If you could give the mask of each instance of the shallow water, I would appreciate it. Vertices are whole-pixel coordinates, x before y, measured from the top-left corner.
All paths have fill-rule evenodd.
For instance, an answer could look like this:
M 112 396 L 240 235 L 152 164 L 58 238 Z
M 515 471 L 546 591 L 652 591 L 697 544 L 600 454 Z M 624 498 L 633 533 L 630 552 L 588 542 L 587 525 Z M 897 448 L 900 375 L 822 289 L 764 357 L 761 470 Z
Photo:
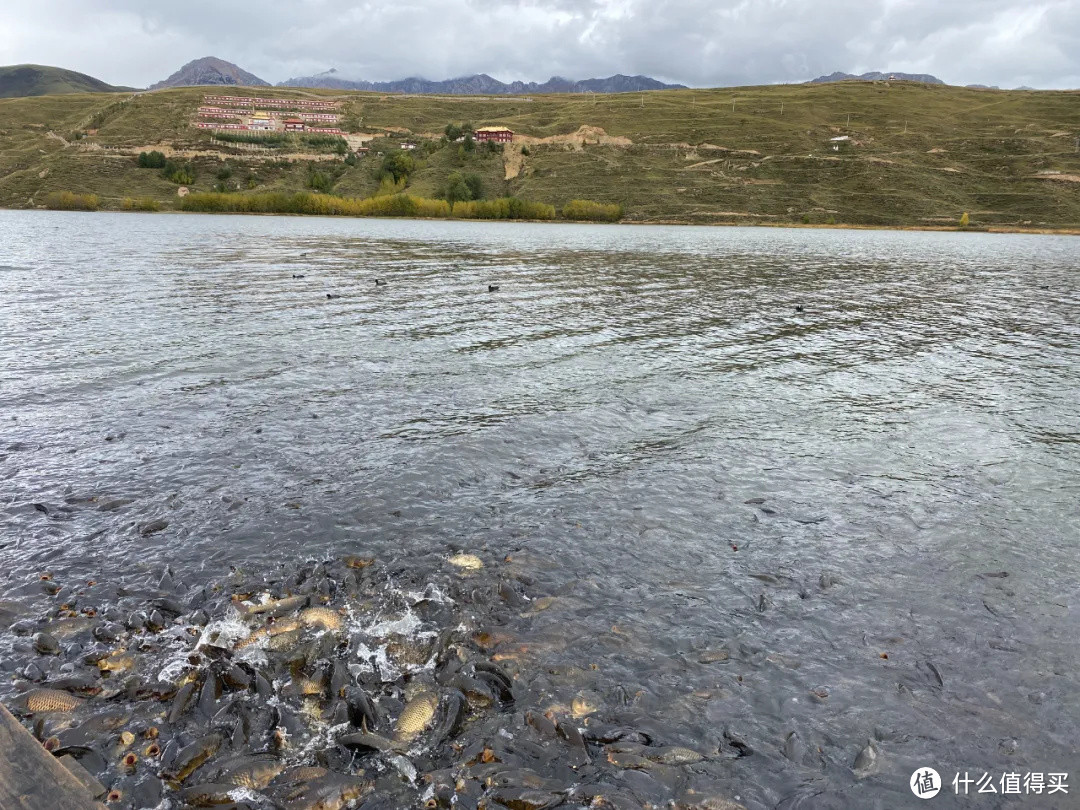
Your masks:
M 755 752 L 702 772 L 699 780 L 753 808 L 922 806 L 906 786 L 913 770 L 930 765 L 941 773 L 1070 772 L 1080 745 L 1077 621 L 1080 523 L 1080 241 L 1052 236 L 3 212 L 0 225 L 0 601 L 49 570 L 56 578 L 118 579 L 169 565 L 188 581 L 211 580 L 231 565 L 248 568 L 362 551 L 389 563 L 466 549 L 494 563 L 509 555 L 533 599 L 554 595 L 550 608 L 515 617 L 507 630 L 530 645 L 524 681 L 535 694 L 563 704 L 580 692 L 639 708 L 672 744 L 722 751 L 727 730 Z M 1077 773 L 1068 797 L 937 796 L 934 806 L 1075 806 Z M 858 779 L 851 765 L 870 739 L 882 754 L 877 771 Z M 166 519 L 166 530 L 144 538 L 138 525 Z M 131 498 L 133 502 L 103 513 L 103 501 Z

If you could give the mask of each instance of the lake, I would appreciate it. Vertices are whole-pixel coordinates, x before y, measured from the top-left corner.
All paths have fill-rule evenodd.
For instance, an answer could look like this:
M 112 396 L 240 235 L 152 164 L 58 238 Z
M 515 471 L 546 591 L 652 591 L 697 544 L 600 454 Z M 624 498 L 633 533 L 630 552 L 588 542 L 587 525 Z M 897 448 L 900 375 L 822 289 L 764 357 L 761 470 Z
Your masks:
M 750 809 L 922 807 L 907 784 L 914 770 L 933 766 L 946 781 L 935 807 L 1074 807 L 1080 784 L 1054 796 L 954 795 L 953 775 L 1070 772 L 1080 746 L 1080 553 L 1080 242 L 1072 237 L 805 229 L 656 227 L 0 211 L 0 596 L 14 617 L 53 618 L 59 605 L 39 579 L 47 571 L 70 605 L 75 581 L 108 582 L 113 598 L 168 571 L 188 592 L 234 571 L 272 571 L 363 552 L 387 574 L 421 579 L 455 553 L 473 554 L 486 564 L 476 583 L 515 591 L 462 610 L 503 635 L 479 645 L 514 673 L 515 702 L 498 722 L 522 724 L 521 713 L 592 701 L 596 716 L 702 754 L 702 762 L 620 765 L 625 752 L 589 742 L 592 763 L 574 771 L 576 782 L 603 784 L 642 807 L 716 793 Z M 53 676 L 21 635 L 1 639 L 4 698 L 14 695 L 28 663 Z

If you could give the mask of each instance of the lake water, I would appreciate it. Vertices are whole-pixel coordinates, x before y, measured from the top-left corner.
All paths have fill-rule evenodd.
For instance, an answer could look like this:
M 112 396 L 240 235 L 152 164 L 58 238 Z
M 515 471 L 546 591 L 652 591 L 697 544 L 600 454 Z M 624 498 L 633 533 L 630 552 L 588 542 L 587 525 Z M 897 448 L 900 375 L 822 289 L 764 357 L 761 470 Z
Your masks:
M 626 792 L 660 804 L 674 788 L 722 793 L 750 808 L 888 808 L 923 806 L 907 786 L 913 770 L 934 766 L 948 784 L 930 807 L 1080 807 L 1080 552 L 1080 242 L 1072 237 L 747 228 L 642 227 L 0 211 L 0 597 L 49 610 L 38 576 L 120 582 L 169 566 L 189 583 L 208 581 L 233 567 L 255 569 L 363 551 L 390 566 L 468 552 L 513 573 L 527 600 L 547 608 L 507 612 L 501 627 L 529 650 L 518 662 L 519 709 L 585 697 L 635 713 L 666 742 L 709 754 L 675 776 L 609 767 Z M 1072 772 L 1069 796 L 953 795 L 954 773 Z M 852 769 L 869 741 L 878 757 L 872 768 Z M 160 517 L 168 528 L 144 537 L 139 527 Z M 27 664 L 10 646 L 5 669 Z M 106 498 L 131 501 L 102 512 Z

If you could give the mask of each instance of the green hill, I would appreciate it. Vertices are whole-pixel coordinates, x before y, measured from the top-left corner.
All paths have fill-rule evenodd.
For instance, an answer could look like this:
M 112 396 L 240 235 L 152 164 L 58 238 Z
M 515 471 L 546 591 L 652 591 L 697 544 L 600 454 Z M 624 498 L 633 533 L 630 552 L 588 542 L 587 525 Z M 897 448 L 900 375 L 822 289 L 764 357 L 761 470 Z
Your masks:
M 0 98 L 28 97 L 59 94 L 119 92 L 130 88 L 114 87 L 93 77 L 73 71 L 55 67 L 25 64 L 10 66 L 0 66 Z
M 152 197 L 168 208 L 177 201 L 177 187 L 158 171 L 137 168 L 137 153 L 155 148 L 195 169 L 194 191 L 294 191 L 306 189 L 316 167 L 329 177 L 331 193 L 365 197 L 378 189 L 379 152 L 394 153 L 406 137 L 420 144 L 407 189 L 419 195 L 436 195 L 454 170 L 481 177 L 487 196 L 514 195 L 559 206 L 576 197 L 623 204 L 629 221 L 770 224 L 843 224 L 900 227 L 950 227 L 967 211 L 973 227 L 1080 228 L 1080 93 L 1073 91 L 996 91 L 902 82 L 882 81 L 615 94 L 514 97 L 415 96 L 260 87 L 259 95 L 340 99 L 350 127 L 373 137 L 371 155 L 347 166 L 334 154 L 300 146 L 257 151 L 211 142 L 211 133 L 189 126 L 206 88 L 170 89 L 123 98 L 96 95 L 0 100 L 0 206 L 39 206 L 48 192 L 64 190 L 98 194 L 106 207 L 119 207 L 125 197 Z M 517 136 L 502 154 L 469 153 L 439 139 L 449 122 L 509 126 Z

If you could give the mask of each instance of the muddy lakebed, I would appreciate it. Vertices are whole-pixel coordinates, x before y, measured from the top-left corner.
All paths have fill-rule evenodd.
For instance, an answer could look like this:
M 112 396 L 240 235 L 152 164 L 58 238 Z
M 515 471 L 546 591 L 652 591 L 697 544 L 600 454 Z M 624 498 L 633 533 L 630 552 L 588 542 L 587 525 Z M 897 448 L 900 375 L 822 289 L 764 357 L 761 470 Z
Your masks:
M 1080 242 L 1055 236 L 2 212 L 0 231 L 0 698 L 54 754 L 73 756 L 99 784 L 108 808 L 716 808 L 1077 807 L 1076 793 L 955 795 L 952 775 L 1075 772 L 1080 733 L 1078 621 L 1080 508 Z M 911 792 L 910 776 L 932 766 L 947 785 L 928 806 Z

